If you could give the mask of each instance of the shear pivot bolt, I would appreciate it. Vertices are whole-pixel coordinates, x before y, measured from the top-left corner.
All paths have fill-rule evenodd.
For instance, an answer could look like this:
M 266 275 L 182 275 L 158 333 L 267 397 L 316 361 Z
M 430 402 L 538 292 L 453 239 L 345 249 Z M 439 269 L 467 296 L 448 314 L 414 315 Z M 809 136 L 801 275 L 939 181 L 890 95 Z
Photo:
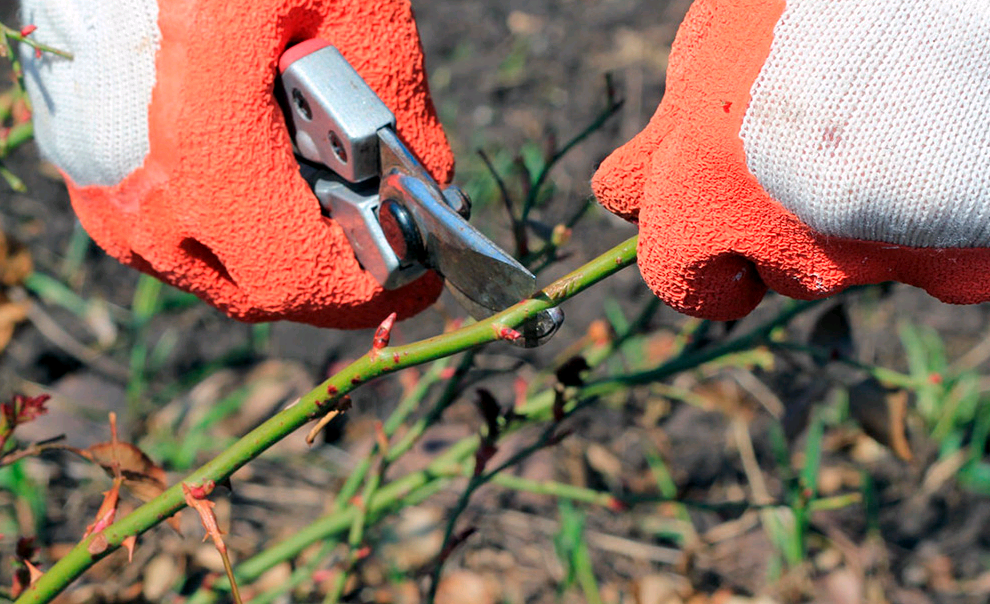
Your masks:
M 426 255 L 421 235 L 412 217 L 403 205 L 392 199 L 387 199 L 382 204 L 379 210 L 379 221 L 386 240 L 398 258 L 401 266 L 405 267 L 421 260 Z

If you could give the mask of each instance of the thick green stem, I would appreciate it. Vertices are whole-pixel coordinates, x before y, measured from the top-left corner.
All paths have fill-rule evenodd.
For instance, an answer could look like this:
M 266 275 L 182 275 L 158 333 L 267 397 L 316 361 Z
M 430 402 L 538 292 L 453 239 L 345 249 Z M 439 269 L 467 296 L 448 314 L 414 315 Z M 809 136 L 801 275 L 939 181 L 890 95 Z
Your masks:
M 635 262 L 637 237 L 633 237 L 531 297 L 488 319 L 449 333 L 404 346 L 386 348 L 364 356 L 301 398 L 298 403 L 282 411 L 242 438 L 218 456 L 185 478 L 183 482 L 199 484 L 209 480 L 219 482 L 303 425 L 329 411 L 340 397 L 366 382 L 393 372 L 448 356 L 500 339 L 506 327 L 517 327 L 541 311 L 554 307 Z M 185 506 L 180 484 L 176 484 L 162 494 L 104 530 L 103 535 L 108 545 L 104 550 L 94 554 L 89 551 L 93 537 L 84 539 L 17 599 L 19 604 L 48 602 L 93 564 L 118 548 L 126 537 L 142 533 L 179 511 Z

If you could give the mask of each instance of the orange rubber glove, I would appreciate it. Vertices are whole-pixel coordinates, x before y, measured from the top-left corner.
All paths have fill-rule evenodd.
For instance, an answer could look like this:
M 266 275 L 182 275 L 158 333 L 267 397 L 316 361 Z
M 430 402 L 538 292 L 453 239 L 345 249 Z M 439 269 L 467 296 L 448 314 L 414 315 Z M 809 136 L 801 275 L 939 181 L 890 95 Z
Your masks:
M 646 129 L 608 158 L 594 177 L 593 187 L 601 204 L 640 225 L 639 266 L 648 286 L 675 309 L 694 316 L 720 320 L 740 319 L 759 303 L 768 287 L 787 296 L 806 300 L 830 296 L 852 285 L 898 281 L 921 287 L 947 303 L 974 303 L 990 300 L 990 114 L 984 105 L 990 89 L 990 11 L 986 2 L 964 0 L 696 0 L 682 25 L 670 56 L 665 97 Z
M 74 61 L 25 53 L 26 77 L 35 113 L 36 136 L 43 152 L 63 170 L 78 218 L 95 241 L 117 259 L 198 296 L 245 322 L 285 319 L 327 327 L 354 328 L 374 326 L 392 311 L 408 317 L 435 301 L 442 281 L 433 273 L 402 289 L 385 292 L 359 265 L 340 226 L 321 216 L 319 203 L 299 174 L 287 130 L 273 91 L 279 57 L 289 44 L 318 36 L 334 44 L 397 116 L 397 131 L 439 183 L 450 181 L 453 159 L 430 99 L 416 27 L 408 0 L 257 0 L 249 4 L 210 0 L 24 0 L 23 22 L 38 25 L 34 38 L 74 53 Z

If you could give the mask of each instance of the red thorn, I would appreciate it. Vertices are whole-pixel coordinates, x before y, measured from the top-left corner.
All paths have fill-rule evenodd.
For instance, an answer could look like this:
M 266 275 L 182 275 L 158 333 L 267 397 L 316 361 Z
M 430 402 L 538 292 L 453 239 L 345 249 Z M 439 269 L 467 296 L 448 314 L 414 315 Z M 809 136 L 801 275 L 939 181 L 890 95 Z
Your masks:
M 327 394 L 331 396 L 336 396 L 339 392 L 339 390 L 333 384 L 329 384 L 327 388 Z
M 189 493 L 196 499 L 204 499 L 212 492 L 215 487 L 215 482 L 212 480 L 207 480 L 202 484 L 197 486 L 195 485 L 188 485 L 184 484 L 184 486 L 188 488 Z
M 36 47 L 35 50 L 34 54 L 36 59 L 40 59 L 42 56 L 42 52 L 41 48 Z
M 728 114 L 730 111 L 733 103 L 729 101 L 723 101 L 722 106 L 723 111 Z
M 133 561 L 134 548 L 135 549 L 137 537 L 136 535 L 131 535 L 123 539 L 121 545 L 128 551 L 128 563 Z
M 397 364 L 400 362 L 401 358 L 399 354 L 400 353 L 393 353 L 392 357 L 393 363 Z
M 940 373 L 933 372 L 929 375 L 928 380 L 932 385 L 940 385 L 943 383 L 943 379 Z
M 519 332 L 505 325 L 496 322 L 492 327 L 498 339 L 503 340 L 514 341 L 519 339 L 523 336 Z
M 441 379 L 448 380 L 453 378 L 457 370 L 453 367 L 446 367 L 441 371 L 440 375 Z
M 37 26 L 33 24 L 29 24 L 22 27 L 19 33 L 22 37 L 26 37 L 33 33 L 33 32 L 37 30 Z
M 376 331 L 373 340 L 372 347 L 372 351 L 376 352 L 388 346 L 390 341 L 391 331 L 394 325 L 397 315 L 394 311 L 382 322 Z

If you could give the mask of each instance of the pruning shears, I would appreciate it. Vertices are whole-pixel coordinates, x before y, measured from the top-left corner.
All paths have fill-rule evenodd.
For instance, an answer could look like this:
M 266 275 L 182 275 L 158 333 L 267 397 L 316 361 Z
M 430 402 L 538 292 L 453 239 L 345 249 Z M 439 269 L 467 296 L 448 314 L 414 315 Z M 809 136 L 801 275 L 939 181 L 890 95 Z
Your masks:
M 468 223 L 471 202 L 457 186 L 440 187 L 395 133 L 395 116 L 334 46 L 323 40 L 312 39 L 288 48 L 279 61 L 281 101 L 302 175 L 318 199 L 323 212 L 342 226 L 360 264 L 386 289 L 397 289 L 432 269 L 444 276 L 449 290 L 475 319 L 487 318 L 536 292 L 536 276 Z M 537 346 L 548 340 L 564 320 L 559 308 L 542 312 L 522 326 L 520 343 L 528 347 Z

